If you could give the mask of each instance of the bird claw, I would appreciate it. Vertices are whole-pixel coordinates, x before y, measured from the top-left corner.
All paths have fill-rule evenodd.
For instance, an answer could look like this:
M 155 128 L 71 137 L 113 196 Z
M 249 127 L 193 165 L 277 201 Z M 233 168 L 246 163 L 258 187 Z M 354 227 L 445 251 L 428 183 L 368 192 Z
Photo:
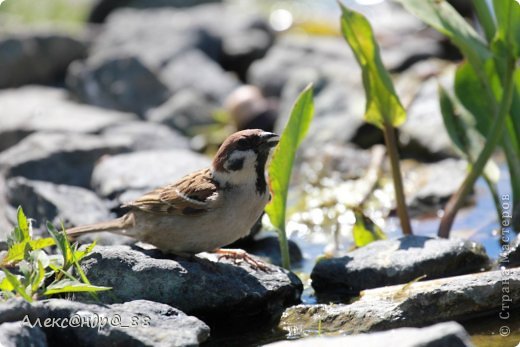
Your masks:
M 239 261 L 243 261 L 249 264 L 252 268 L 256 270 L 260 270 L 267 273 L 272 272 L 272 270 L 269 265 L 262 261 L 255 259 L 246 252 L 242 250 L 236 249 L 218 249 L 215 253 L 219 254 L 218 259 L 219 261 L 224 258 L 233 260 L 236 265 Z

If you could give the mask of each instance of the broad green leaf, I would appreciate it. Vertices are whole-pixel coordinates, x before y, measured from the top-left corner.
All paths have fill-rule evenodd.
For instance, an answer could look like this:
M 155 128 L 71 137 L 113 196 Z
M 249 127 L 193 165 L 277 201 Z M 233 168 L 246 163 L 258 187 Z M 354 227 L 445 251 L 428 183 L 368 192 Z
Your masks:
M 481 81 L 472 65 L 466 62 L 457 67 L 454 84 L 454 89 L 456 97 L 475 119 L 477 129 L 483 136 L 487 136 L 492 123 L 492 119 L 495 113 L 495 108 L 496 102 L 493 96 L 489 94 Z
M 474 163 L 483 147 L 485 139 L 475 128 L 475 121 L 471 115 L 460 105 L 458 100 L 450 95 L 440 84 L 439 87 L 439 93 L 440 107 L 445 127 L 452 142 L 461 153 L 470 163 Z M 484 173 L 491 183 L 497 183 L 500 175 L 500 171 L 497 164 L 490 158 L 484 169 Z
M 30 250 L 35 250 L 44 248 L 56 244 L 52 238 L 43 238 L 41 239 L 31 240 L 25 241 L 21 243 L 18 243 L 9 248 L 6 256 L 2 260 L 2 264 L 6 264 L 10 263 L 24 259 L 24 254 L 28 248 Z
M 30 226 L 28 221 L 21 206 L 19 206 L 17 210 L 17 219 L 18 227 L 20 230 L 22 238 L 20 241 L 25 241 L 30 239 L 30 235 L 29 230 Z
M 6 291 L 10 292 L 14 290 L 14 287 L 7 277 L 4 277 L 0 282 L 0 291 Z
M 448 37 L 461 51 L 466 58 L 478 69 L 483 68 L 484 62 L 492 55 L 483 41 L 477 33 L 453 7 L 445 0 L 396 0 L 400 3 L 411 13 L 440 32 Z
M 6 269 L 4 268 L 1 270 L 5 273 L 6 278 L 11 284 L 16 292 L 26 300 L 26 301 L 31 302 L 33 301 L 31 296 L 26 292 L 26 290 L 18 278 Z
M 369 218 L 363 214 L 361 210 L 357 208 L 353 210 L 356 220 L 353 229 L 353 236 L 356 247 L 362 247 L 374 241 L 378 240 L 382 240 L 387 238 L 383 231 Z
M 398 128 L 406 119 L 406 113 L 396 93 L 389 74 L 383 64 L 379 52 L 379 48 L 375 40 L 373 32 L 369 22 L 364 16 L 340 4 L 342 11 L 341 24 L 342 34 L 352 49 L 357 60 L 362 69 L 362 77 L 367 99 L 365 113 L 364 117 L 366 121 L 377 126 L 382 129 L 386 123 Z
M 493 4 L 496 20 L 497 18 L 497 30 L 495 38 L 495 43 L 501 42 L 500 46 L 507 49 L 507 53 L 511 55 L 514 61 L 520 57 L 520 3 L 516 0 L 493 0 Z
M 495 35 L 496 27 L 495 23 L 491 9 L 488 4 L 487 0 L 473 0 L 473 5 L 479 21 L 483 29 L 485 35 L 488 42 L 492 41 Z
M 286 126 L 281 136 L 280 141 L 274 152 L 273 157 L 268 170 L 269 174 L 272 198 L 265 210 L 268 215 L 273 226 L 279 230 L 281 247 L 287 247 L 287 242 L 285 232 L 286 213 L 287 207 L 287 197 L 292 170 L 297 149 L 307 133 L 314 113 L 313 94 L 313 90 L 310 84 L 298 97 L 292 109 L 290 117 Z M 284 267 L 289 268 L 288 253 L 285 257 L 285 262 Z
M 93 292 L 104 291 L 112 289 L 111 287 L 96 286 L 89 284 L 82 283 L 78 281 L 68 280 L 62 280 L 49 286 L 44 293 L 44 295 L 49 295 L 61 293 L 82 292 Z

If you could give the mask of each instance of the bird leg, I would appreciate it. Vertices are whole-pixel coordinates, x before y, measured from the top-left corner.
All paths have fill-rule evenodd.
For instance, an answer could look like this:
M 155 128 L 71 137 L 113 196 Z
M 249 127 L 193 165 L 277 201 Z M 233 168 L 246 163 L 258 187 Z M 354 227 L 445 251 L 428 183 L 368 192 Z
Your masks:
M 260 270 L 267 273 L 272 271 L 268 264 L 262 261 L 255 259 L 243 250 L 239 249 L 217 249 L 214 253 L 218 254 L 218 260 L 223 258 L 228 259 L 233 259 L 234 263 L 238 263 L 238 260 L 243 261 L 249 264 L 252 268 L 256 270 Z

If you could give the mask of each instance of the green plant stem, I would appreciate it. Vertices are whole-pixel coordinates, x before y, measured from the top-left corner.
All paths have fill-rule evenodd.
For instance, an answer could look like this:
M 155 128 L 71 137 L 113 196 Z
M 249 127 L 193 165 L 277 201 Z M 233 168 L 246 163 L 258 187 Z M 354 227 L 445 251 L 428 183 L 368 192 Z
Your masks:
M 413 234 L 407 209 L 402 180 L 399 159 L 399 155 L 397 149 L 397 143 L 395 134 L 395 130 L 389 122 L 385 122 L 384 127 L 384 136 L 386 145 L 390 160 L 397 205 L 397 213 L 400 220 L 402 230 L 404 235 L 411 235 Z
M 481 24 L 486 38 L 488 42 L 492 41 L 494 37 L 496 29 L 495 23 L 491 14 L 491 9 L 487 4 L 486 0 L 474 0 L 473 3 L 476 12 L 480 23 Z
M 285 226 L 283 226 L 283 230 L 279 230 L 278 232 L 279 236 L 279 241 L 282 260 L 282 265 L 285 269 L 290 270 L 290 259 L 288 242 L 286 234 Z
M 438 236 L 444 238 L 448 238 L 452 226 L 457 212 L 461 208 L 465 198 L 470 192 L 473 187 L 476 180 L 481 175 L 486 164 L 493 152 L 504 128 L 506 118 L 508 114 L 512 100 L 513 88 L 512 72 L 514 67 L 514 61 L 510 68 L 511 73 L 507 74 L 502 99 L 496 116 L 484 147 L 478 157 L 473 167 L 469 172 L 458 191 L 450 198 L 445 208 L 445 213 L 441 220 L 438 231 Z

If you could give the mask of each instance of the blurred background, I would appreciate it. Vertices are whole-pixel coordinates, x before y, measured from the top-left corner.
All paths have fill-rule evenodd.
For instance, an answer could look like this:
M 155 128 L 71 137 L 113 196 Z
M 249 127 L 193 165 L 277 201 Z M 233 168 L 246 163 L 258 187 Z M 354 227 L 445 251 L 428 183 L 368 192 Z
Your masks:
M 71 226 L 105 220 L 119 214 L 118 204 L 206 165 L 222 140 L 237 129 L 254 128 L 281 131 L 297 94 L 311 81 L 315 86 L 315 118 L 300 154 L 290 198 L 291 211 L 288 232 L 306 260 L 301 269 L 310 270 L 318 254 L 350 250 L 352 243 L 351 230 L 355 219 L 351 207 L 363 203 L 367 214 L 392 237 L 401 234 L 395 216 L 395 203 L 387 164 L 382 158 L 383 133 L 362 120 L 365 104 L 360 71 L 339 30 L 339 10 L 336 1 L 170 0 L 5 0 L 0 6 L 0 213 L 0 233 L 7 234 L 13 224 L 15 207 L 21 204 L 37 226 L 47 220 Z M 435 235 L 441 207 L 460 185 L 468 166 L 453 149 L 442 122 L 437 95 L 437 83 L 450 79 L 461 55 L 442 36 L 390 1 L 360 0 L 345 3 L 366 15 L 373 25 L 386 67 L 392 72 L 398 92 L 408 112 L 408 120 L 399 133 L 406 192 L 416 232 L 425 235 Z M 453 235 L 482 242 L 491 256 L 498 256 L 497 225 L 492 199 L 480 180 L 467 207 L 458 217 Z M 451 2 L 470 22 L 473 16 L 468 1 Z M 507 171 L 502 170 L 498 184 L 499 190 L 507 189 Z M 110 235 L 102 243 L 130 242 Z M 277 242 L 270 242 L 271 252 L 276 252 Z

